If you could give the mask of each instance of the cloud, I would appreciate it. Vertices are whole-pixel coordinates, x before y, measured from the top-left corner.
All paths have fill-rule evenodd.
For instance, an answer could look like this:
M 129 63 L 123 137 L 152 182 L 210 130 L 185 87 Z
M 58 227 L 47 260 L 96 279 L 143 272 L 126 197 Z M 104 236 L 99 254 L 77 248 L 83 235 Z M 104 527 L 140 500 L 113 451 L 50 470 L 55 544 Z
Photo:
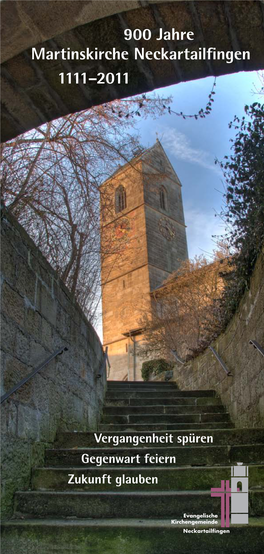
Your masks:
M 185 209 L 185 220 L 187 227 L 187 234 L 189 257 L 192 258 L 196 255 L 204 254 L 207 258 L 207 255 L 212 253 L 213 250 L 217 249 L 217 238 L 212 238 L 212 235 L 220 236 L 225 234 L 225 226 L 223 222 L 219 217 L 215 217 L 214 213 L 201 212 L 194 208 Z
M 167 150 L 178 159 L 181 159 L 190 163 L 197 164 L 207 169 L 212 170 L 215 172 L 220 173 L 219 167 L 212 163 L 210 153 L 205 151 L 201 149 L 192 147 L 190 140 L 184 133 L 168 127 L 162 127 L 162 143 Z

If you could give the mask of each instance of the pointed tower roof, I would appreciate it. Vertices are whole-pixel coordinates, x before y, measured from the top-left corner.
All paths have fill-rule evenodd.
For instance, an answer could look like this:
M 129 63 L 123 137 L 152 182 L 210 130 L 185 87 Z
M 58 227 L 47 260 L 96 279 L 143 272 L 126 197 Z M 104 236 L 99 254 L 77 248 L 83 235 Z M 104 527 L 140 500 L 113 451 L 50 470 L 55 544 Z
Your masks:
M 141 160 L 146 162 L 153 166 L 153 163 L 148 162 L 146 158 L 153 156 L 153 152 L 158 151 L 156 152 L 162 153 L 170 167 L 173 174 L 175 174 L 180 185 L 180 180 L 165 151 L 161 143 L 158 138 L 157 138 L 153 146 L 149 147 L 133 157 L 133 158 L 117 169 L 103 182 L 105 183 L 124 171 L 128 168 L 134 165 Z

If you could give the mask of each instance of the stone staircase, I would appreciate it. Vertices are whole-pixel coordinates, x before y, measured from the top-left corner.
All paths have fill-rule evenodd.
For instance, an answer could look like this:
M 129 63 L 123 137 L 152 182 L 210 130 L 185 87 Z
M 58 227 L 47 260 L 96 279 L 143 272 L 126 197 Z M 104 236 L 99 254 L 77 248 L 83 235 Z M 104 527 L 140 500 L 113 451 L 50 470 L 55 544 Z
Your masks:
M 68 553 L 91 554 L 160 554 L 195 553 L 264 554 L 264 429 L 234 429 L 228 415 L 214 391 L 179 391 L 173 382 L 109 382 L 102 419 L 96 438 L 94 433 L 71 432 L 61 433 L 53 449 L 46 449 L 45 467 L 33 469 L 31 490 L 16 492 L 14 517 L 3 525 L 2 554 L 42 554 Z M 249 525 L 231 525 L 228 534 L 220 526 L 220 498 L 211 498 L 210 487 L 220 487 L 221 481 L 231 479 L 231 466 L 239 462 L 249 466 Z M 182 525 L 174 521 L 182 519 L 184 514 L 213 514 L 218 514 L 218 523 L 214 525 Z M 105 463 L 112 457 L 120 456 L 121 464 Z M 154 433 L 155 443 L 150 445 L 146 439 Z M 133 465 L 127 461 L 134 455 Z M 183 437 L 188 442 L 183 446 Z

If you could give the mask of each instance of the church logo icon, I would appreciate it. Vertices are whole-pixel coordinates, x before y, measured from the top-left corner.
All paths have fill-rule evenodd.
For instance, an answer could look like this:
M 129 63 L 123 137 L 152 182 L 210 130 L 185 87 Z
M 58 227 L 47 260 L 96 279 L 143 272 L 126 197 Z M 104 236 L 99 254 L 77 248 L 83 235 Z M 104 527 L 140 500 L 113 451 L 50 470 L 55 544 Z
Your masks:
M 211 488 L 211 497 L 221 497 L 221 527 L 229 527 L 230 523 L 230 513 L 231 515 L 231 524 L 248 524 L 248 467 L 242 465 L 244 464 L 238 461 L 237 466 L 231 466 L 231 488 L 229 485 L 229 480 L 221 480 L 221 487 L 217 488 Z M 230 497 L 231 499 L 231 510 L 230 507 Z

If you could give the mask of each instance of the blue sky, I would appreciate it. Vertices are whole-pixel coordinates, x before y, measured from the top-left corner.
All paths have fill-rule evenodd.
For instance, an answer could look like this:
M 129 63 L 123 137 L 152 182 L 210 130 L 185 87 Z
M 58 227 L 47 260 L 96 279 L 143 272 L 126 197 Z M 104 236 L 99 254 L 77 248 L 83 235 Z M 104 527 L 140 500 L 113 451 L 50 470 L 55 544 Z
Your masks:
M 210 260 L 212 252 L 216 247 L 215 239 L 211 236 L 224 234 L 225 228 L 224 223 L 215 214 L 220 213 L 223 202 L 224 182 L 220 168 L 214 164 L 215 158 L 221 159 L 230 152 L 230 139 L 236 133 L 228 128 L 228 123 L 233 119 L 234 115 L 242 116 L 244 112 L 244 106 L 260 99 L 259 95 L 253 94 L 254 88 L 260 89 L 260 81 L 256 72 L 243 72 L 217 78 L 212 113 L 204 119 L 183 119 L 174 115 L 165 115 L 156 119 L 149 118 L 138 122 L 137 127 L 142 145 L 147 148 L 152 146 L 158 136 L 182 184 L 182 191 L 188 244 L 189 258 L 203 254 Z M 214 79 L 210 77 L 159 89 L 155 92 L 163 97 L 172 96 L 174 101 L 171 106 L 176 112 L 191 113 L 197 113 L 201 108 L 205 108 Z M 95 327 L 102 340 L 102 326 L 100 316 Z
M 249 104 L 259 100 L 259 96 L 253 93 L 254 85 L 260 89 L 260 81 L 256 72 L 245 72 L 217 78 L 212 113 L 204 119 L 183 119 L 174 115 L 165 115 L 155 120 L 150 118 L 139 123 L 138 128 L 143 146 L 148 147 L 152 146 L 158 136 L 173 166 L 181 181 L 188 241 L 189 257 L 193 259 L 194 255 L 207 254 L 210 260 L 210 254 L 216 245 L 211 235 L 221 235 L 224 231 L 224 223 L 215 214 L 220 213 L 223 202 L 224 181 L 220 168 L 214 164 L 215 158 L 221 159 L 230 152 L 230 139 L 235 133 L 228 128 L 228 123 L 233 119 L 234 115 L 243 116 L 244 104 Z M 188 113 L 197 113 L 199 109 L 205 107 L 214 79 L 210 78 L 198 80 L 160 89 L 155 92 L 164 97 L 169 96 L 173 97 L 172 109 L 178 112 Z

